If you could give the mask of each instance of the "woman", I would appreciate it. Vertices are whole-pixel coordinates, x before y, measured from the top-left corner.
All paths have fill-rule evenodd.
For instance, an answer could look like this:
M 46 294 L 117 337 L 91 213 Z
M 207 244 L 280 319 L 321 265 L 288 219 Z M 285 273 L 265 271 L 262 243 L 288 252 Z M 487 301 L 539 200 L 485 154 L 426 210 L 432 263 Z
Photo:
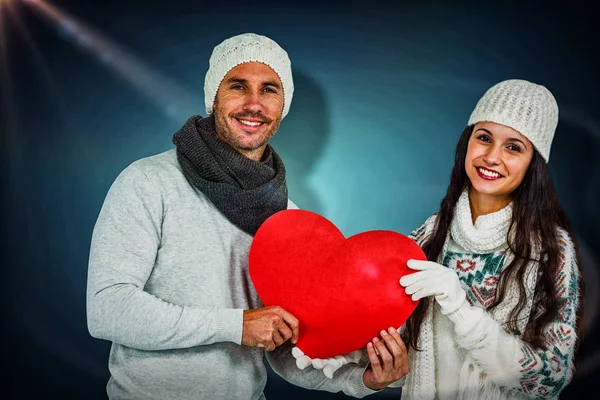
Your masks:
M 574 374 L 574 356 L 581 338 L 583 286 L 579 267 L 580 263 L 572 229 L 558 201 L 547 166 L 551 144 L 558 121 L 558 108 L 554 97 L 545 87 L 523 80 L 506 80 L 490 88 L 478 102 L 458 142 L 450 185 L 438 211 L 410 235 L 422 247 L 430 261 L 409 260 L 408 266 L 417 272 L 401 277 L 400 284 L 414 300 L 423 299 L 400 331 L 407 346 L 410 372 L 393 386 L 403 385 L 403 399 L 471 399 L 556 398 Z M 311 360 L 297 353 L 298 366 L 304 366 L 308 360 L 317 368 L 327 368 L 329 376 L 342 365 L 358 359 L 350 355 L 324 360 Z
M 583 287 L 578 253 L 570 225 L 558 201 L 547 166 L 551 145 L 558 119 L 558 109 L 555 99 L 545 87 L 521 80 L 506 80 L 490 88 L 478 102 L 458 143 L 450 184 L 439 211 L 411 234 L 432 261 L 409 260 L 409 267 L 419 271 L 401 278 L 400 283 L 415 300 L 433 296 L 435 301 L 422 301 L 404 326 L 404 339 L 408 345 L 411 371 L 406 380 L 404 396 L 410 398 L 428 397 L 474 399 L 488 398 L 557 397 L 571 379 L 574 372 L 574 355 L 581 337 Z

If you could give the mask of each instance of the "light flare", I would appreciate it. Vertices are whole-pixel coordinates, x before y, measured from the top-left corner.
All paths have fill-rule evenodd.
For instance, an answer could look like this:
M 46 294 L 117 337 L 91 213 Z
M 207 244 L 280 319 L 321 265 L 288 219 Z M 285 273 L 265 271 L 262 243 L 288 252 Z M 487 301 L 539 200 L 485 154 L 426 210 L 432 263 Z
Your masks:
M 41 0 L 27 0 L 26 2 L 34 12 L 54 24 L 63 38 L 75 44 L 79 48 L 93 56 L 99 61 L 122 77 L 155 104 L 160 107 L 167 116 L 180 120 L 196 114 L 201 100 L 194 96 L 167 77 L 157 72 L 119 45 L 85 23 L 70 15 L 56 6 Z

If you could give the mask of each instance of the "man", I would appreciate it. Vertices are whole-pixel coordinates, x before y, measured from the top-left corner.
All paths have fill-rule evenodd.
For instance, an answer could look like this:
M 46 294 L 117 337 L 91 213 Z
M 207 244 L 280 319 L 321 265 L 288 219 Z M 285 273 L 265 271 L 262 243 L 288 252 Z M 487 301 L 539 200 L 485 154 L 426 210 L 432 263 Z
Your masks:
M 214 49 L 205 81 L 206 118 L 192 116 L 172 138 L 177 148 L 135 162 L 122 171 L 109 190 L 93 232 L 90 255 L 87 295 L 88 328 L 93 337 L 113 341 L 109 358 L 110 379 L 106 389 L 111 399 L 262 399 L 266 378 L 263 350 L 271 351 L 286 341 L 296 342 L 299 330 L 297 318 L 279 307 L 263 307 L 249 277 L 247 261 L 253 234 L 270 215 L 294 205 L 288 199 L 284 164 L 268 143 L 289 110 L 293 92 L 291 64 L 286 52 L 269 38 L 254 34 L 244 34 L 227 39 Z M 331 381 L 316 370 L 301 371 L 295 368 L 295 360 L 288 348 L 272 361 L 285 377 L 306 387 L 322 386 L 325 390 L 345 392 L 358 397 L 374 392 L 362 383 L 363 366 L 348 366 Z

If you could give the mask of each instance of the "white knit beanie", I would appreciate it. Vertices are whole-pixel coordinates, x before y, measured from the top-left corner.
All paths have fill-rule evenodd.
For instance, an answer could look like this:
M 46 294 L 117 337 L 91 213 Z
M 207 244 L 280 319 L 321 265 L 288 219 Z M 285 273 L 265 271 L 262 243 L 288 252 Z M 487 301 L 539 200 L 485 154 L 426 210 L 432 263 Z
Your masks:
M 281 48 L 277 43 L 268 37 L 252 33 L 245 33 L 227 39 L 215 47 L 209 61 L 209 68 L 206 75 L 204 87 L 206 111 L 208 115 L 212 114 L 215 97 L 221 82 L 228 72 L 238 65 L 248 62 L 262 62 L 274 70 L 280 78 L 283 87 L 284 99 L 282 118 L 286 116 L 289 110 L 294 90 L 291 68 L 291 62 L 286 51 Z
M 505 80 L 491 87 L 478 102 L 468 121 L 469 126 L 481 122 L 492 122 L 511 127 L 529 139 L 537 150 L 548 163 L 551 145 L 558 122 L 558 105 L 553 95 L 546 87 L 524 80 Z

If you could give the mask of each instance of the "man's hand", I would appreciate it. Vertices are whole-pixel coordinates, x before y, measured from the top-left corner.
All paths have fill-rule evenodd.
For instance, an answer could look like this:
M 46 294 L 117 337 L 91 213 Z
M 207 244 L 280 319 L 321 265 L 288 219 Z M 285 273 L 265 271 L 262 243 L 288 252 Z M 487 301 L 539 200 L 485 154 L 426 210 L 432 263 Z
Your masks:
M 293 315 L 278 306 L 267 307 L 249 310 L 245 310 L 243 316 L 243 323 L 242 344 L 253 347 L 259 347 L 271 351 L 282 344 L 290 338 L 292 343 L 296 343 L 299 331 L 299 322 Z
M 392 383 L 407 375 L 409 371 L 409 362 L 406 347 L 396 329 L 390 327 L 387 332 L 382 329 L 381 334 L 383 341 L 375 338 L 367 346 L 367 353 L 370 361 L 370 365 L 363 375 L 363 383 L 369 388 L 373 390 L 380 390 L 385 388 Z

